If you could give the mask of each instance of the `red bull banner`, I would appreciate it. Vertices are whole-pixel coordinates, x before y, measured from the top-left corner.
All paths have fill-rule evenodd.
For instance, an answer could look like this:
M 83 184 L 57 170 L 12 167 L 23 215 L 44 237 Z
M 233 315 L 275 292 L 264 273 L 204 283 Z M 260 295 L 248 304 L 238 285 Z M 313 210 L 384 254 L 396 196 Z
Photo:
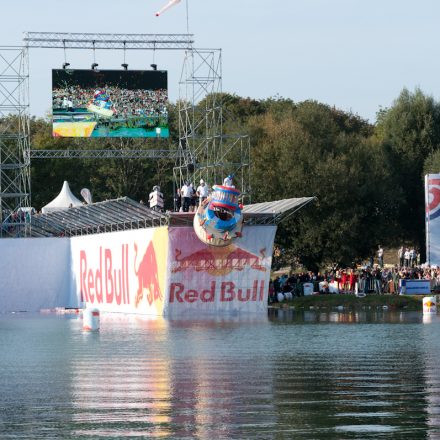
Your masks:
M 276 230 L 276 226 L 244 226 L 243 231 L 243 236 L 227 247 L 215 247 L 204 244 L 197 237 L 192 227 L 177 227 L 169 229 L 168 288 L 168 298 L 165 305 L 165 313 L 179 315 L 195 311 L 212 313 L 221 312 L 255 312 L 267 310 L 267 299 L 272 257 L 273 244 Z
M 425 176 L 425 211 L 426 233 L 427 262 L 431 265 L 440 265 L 440 174 L 430 174 Z
M 172 315 L 235 312 L 251 312 L 266 311 L 273 245 L 276 226 L 248 226 L 243 228 L 243 236 L 224 248 L 206 245 L 198 239 L 192 227 L 161 227 L 84 236 L 71 238 L 72 292 L 78 306 L 94 306 L 103 311 L 155 315 Z
M 162 315 L 167 293 L 167 271 L 168 229 L 164 227 L 153 228 L 75 237 L 71 239 L 71 253 L 73 278 L 72 287 L 72 292 L 80 306 L 91 305 L 98 307 L 101 311 Z

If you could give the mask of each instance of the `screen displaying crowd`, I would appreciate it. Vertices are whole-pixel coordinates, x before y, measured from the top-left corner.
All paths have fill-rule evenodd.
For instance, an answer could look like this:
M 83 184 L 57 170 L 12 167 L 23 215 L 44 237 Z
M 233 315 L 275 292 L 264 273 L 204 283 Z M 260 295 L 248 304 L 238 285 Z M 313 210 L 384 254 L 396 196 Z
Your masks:
M 167 106 L 168 102 L 168 93 L 166 89 L 152 90 L 144 90 L 140 89 L 134 90 L 121 89 L 106 84 L 98 90 L 108 95 L 111 106 L 115 117 L 122 116 L 126 117 L 139 115 L 154 116 L 168 116 Z M 68 86 L 65 88 L 57 88 L 53 89 L 53 109 L 63 109 L 69 111 L 73 111 L 73 109 L 87 108 L 88 104 L 94 101 L 97 88 L 91 88 L 85 89 L 78 86 Z
M 52 102 L 53 112 L 53 136 L 80 137 L 168 137 L 168 110 L 167 71 L 123 71 L 63 70 L 53 70 Z

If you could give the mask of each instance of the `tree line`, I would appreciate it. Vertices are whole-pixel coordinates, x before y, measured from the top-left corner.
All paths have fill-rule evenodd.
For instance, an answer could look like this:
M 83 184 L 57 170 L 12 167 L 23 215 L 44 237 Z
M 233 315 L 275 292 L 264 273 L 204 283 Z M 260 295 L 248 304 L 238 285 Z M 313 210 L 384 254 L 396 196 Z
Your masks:
M 406 243 L 417 246 L 424 255 L 424 200 L 423 177 L 426 172 L 440 172 L 440 103 L 419 89 L 412 91 L 404 89 L 391 106 L 378 112 L 376 124 L 372 124 L 358 116 L 315 101 L 294 102 L 280 97 L 258 100 L 227 94 L 221 95 L 226 116 L 224 131 L 249 134 L 251 141 L 251 185 L 253 202 L 274 200 L 293 197 L 316 196 L 316 200 L 279 227 L 276 240 L 277 250 L 275 264 L 280 265 L 298 262 L 313 270 L 328 264 L 350 265 L 372 255 L 379 245 L 394 246 Z M 160 184 L 170 203 L 173 189 L 172 160 L 109 159 L 103 160 L 33 159 L 31 171 L 32 203 L 38 210 L 57 194 L 64 180 L 68 180 L 76 195 L 84 187 L 89 187 L 96 201 L 125 196 L 144 201 L 153 185 Z M 31 144 L 33 149 L 129 149 L 157 149 L 176 148 L 178 132 L 176 105 L 170 105 L 170 139 L 155 139 L 148 141 L 137 139 L 79 139 L 53 138 L 50 120 L 31 118 Z

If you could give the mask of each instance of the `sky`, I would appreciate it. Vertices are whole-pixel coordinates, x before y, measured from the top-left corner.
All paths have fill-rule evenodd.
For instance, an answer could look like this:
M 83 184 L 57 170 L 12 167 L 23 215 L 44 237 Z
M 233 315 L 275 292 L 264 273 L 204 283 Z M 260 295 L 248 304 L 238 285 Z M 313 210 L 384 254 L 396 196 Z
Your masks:
M 216 0 L 188 0 L 190 32 L 194 34 L 197 48 L 222 48 L 223 64 L 223 91 L 257 99 L 279 96 L 297 101 L 313 99 L 356 114 L 374 123 L 378 109 L 390 106 L 404 87 L 412 89 L 419 87 L 426 93 L 439 98 L 440 48 L 439 41 L 440 1 L 436 0 Z M 0 20 L 0 46 L 22 44 L 23 31 L 142 33 L 178 33 L 186 31 L 185 0 L 158 18 L 153 14 L 168 0 L 77 0 L 73 2 L 62 0 L 21 0 L 14 2 L 2 2 Z M 30 60 L 30 110 L 33 115 L 44 116 L 51 106 L 51 68 L 60 68 L 64 60 L 63 50 L 31 49 Z M 183 58 L 182 52 L 155 51 L 154 61 L 162 69 L 169 71 L 169 92 L 171 101 L 178 99 L 178 84 Z M 123 61 L 122 51 L 97 51 L 96 58 L 100 68 L 118 69 Z M 89 68 L 93 60 L 92 51 L 67 50 L 66 57 L 72 68 Z M 130 68 L 148 68 L 153 61 L 153 51 L 131 51 L 125 56 Z

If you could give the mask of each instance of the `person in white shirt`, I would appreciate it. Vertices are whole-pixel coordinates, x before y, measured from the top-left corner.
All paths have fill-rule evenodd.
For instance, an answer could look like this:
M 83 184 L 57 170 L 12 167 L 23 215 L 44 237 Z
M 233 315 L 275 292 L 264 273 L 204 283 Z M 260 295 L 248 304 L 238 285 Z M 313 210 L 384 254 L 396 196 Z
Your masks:
M 183 212 L 188 212 L 190 207 L 192 195 L 192 188 L 187 180 L 185 182 L 181 189 L 181 194 L 183 198 Z
M 384 254 L 383 248 L 379 245 L 377 253 L 378 257 L 378 261 L 380 268 L 383 268 L 383 252 Z
M 162 211 L 164 207 L 164 204 L 163 195 L 160 191 L 160 187 L 158 186 L 154 186 L 152 191 L 149 195 L 149 202 L 150 208 L 156 211 Z
M 407 247 L 404 253 L 404 265 L 407 269 L 409 267 L 410 257 L 410 252 L 408 248 Z
M 199 199 L 199 204 L 202 204 L 204 200 L 208 197 L 209 193 L 209 189 L 203 179 L 200 180 L 200 184 L 198 187 L 196 192 L 197 196 Z
M 230 187 L 234 188 L 235 186 L 233 184 L 233 175 L 229 175 L 224 179 L 223 184 L 223 186 L 228 187 Z

